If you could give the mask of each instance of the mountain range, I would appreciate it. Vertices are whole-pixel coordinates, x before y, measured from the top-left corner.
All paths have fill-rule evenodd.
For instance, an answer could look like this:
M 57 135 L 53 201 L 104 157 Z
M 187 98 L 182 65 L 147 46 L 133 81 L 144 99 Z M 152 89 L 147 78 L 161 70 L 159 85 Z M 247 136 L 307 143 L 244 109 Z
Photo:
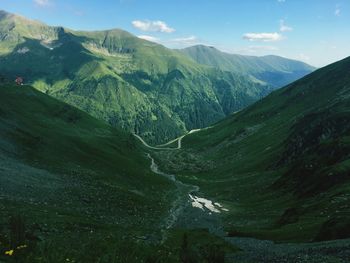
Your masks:
M 159 263 L 180 262 L 348 262 L 350 258 L 350 70 L 350 57 L 317 70 L 304 63 L 275 56 L 255 57 L 230 54 L 202 45 L 176 50 L 138 38 L 120 29 L 90 32 L 76 31 L 61 27 L 53 27 L 2 11 L 0 15 L 0 261 L 32 263 L 91 262 L 155 262 Z M 14 82 L 15 77 L 24 77 L 24 86 Z
M 20 16 L 0 11 L 0 70 L 4 75 L 13 77 L 20 76 L 29 84 L 37 89 L 78 108 L 116 127 L 139 134 L 147 141 L 157 143 L 168 141 L 192 129 L 206 127 L 236 111 L 240 110 L 267 95 L 273 90 L 291 82 L 313 71 L 314 68 L 304 63 L 275 56 L 259 57 L 240 56 L 224 53 L 210 47 L 197 46 L 182 50 L 172 50 L 158 44 L 138 38 L 127 32 L 118 29 L 90 32 L 75 31 L 61 27 L 51 27 L 37 21 L 32 21 Z
M 183 136 L 180 148 L 176 141 L 156 150 L 143 146 L 135 137 L 90 116 L 84 112 L 25 85 L 16 85 L 5 79 L 0 79 L 0 151 L 1 211 L 0 250 L 9 245 L 7 237 L 15 234 L 15 241 L 28 243 L 32 250 L 16 256 L 25 262 L 58 262 L 72 258 L 90 262 L 102 259 L 106 262 L 117 252 L 118 259 L 133 262 L 157 259 L 161 262 L 176 262 L 183 232 L 191 236 L 190 250 L 196 258 L 210 250 L 217 257 L 224 251 L 235 258 L 235 262 L 243 262 L 237 251 L 249 236 L 250 251 L 240 252 L 253 263 L 264 259 L 279 261 L 303 259 L 330 262 L 335 259 L 346 261 L 349 232 L 349 139 L 350 57 L 313 73 L 269 95 L 264 99 L 212 126 Z M 217 216 L 195 207 L 187 200 L 189 192 L 215 200 L 215 207 L 226 210 Z M 259 238 L 296 244 L 268 246 Z M 217 229 L 223 228 L 228 236 L 201 230 L 200 226 Z M 176 175 L 175 183 L 159 175 L 167 175 L 160 170 Z M 151 154 L 161 167 L 154 167 L 154 161 L 147 160 L 145 153 Z M 175 222 L 175 228 L 165 228 L 169 221 Z M 12 218 L 10 231 L 6 228 L 8 218 Z M 299 245 L 300 242 L 319 242 L 306 245 Z M 345 239 L 334 244 L 328 240 Z M 25 215 L 25 224 L 22 218 L 18 215 Z
M 179 50 L 184 54 L 190 57 L 198 63 L 219 69 L 225 71 L 248 75 L 267 84 L 274 89 L 282 87 L 312 72 L 315 68 L 302 62 L 271 55 L 262 57 L 238 55 L 222 52 L 213 47 L 199 45 Z

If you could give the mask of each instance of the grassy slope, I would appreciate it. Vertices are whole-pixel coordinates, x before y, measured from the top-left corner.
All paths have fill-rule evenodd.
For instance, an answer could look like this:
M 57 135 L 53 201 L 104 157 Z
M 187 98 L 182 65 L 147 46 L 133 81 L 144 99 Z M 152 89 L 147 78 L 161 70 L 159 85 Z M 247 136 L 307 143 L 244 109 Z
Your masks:
M 151 173 L 149 167 L 149 160 L 145 158 L 139 143 L 131 135 L 113 128 L 68 105 L 51 98 L 28 86 L 1 84 L 0 89 L 0 254 L 0 261 L 11 262 L 62 262 L 66 261 L 75 262 L 145 262 L 178 262 L 180 248 L 183 234 L 187 232 L 189 239 L 189 247 L 198 258 L 206 254 L 208 249 L 219 247 L 228 253 L 236 252 L 235 247 L 203 230 L 162 229 L 171 204 L 177 193 L 168 180 Z M 16 249 L 12 257 L 3 254 L 11 248 L 9 242 L 9 218 L 18 215 L 25 219 L 27 236 L 19 245 L 27 244 L 26 249 Z M 158 242 L 163 235 L 163 231 L 168 231 L 167 238 L 163 244 Z M 41 241 L 34 242 L 35 238 Z
M 350 212 L 349 199 L 349 157 L 350 149 L 349 140 L 350 128 L 349 111 L 350 77 L 349 72 L 350 58 L 339 62 L 319 70 L 283 89 L 279 90 L 245 110 L 234 115 L 219 123 L 210 129 L 185 137 L 183 141 L 184 150 L 177 154 L 168 165 L 168 169 L 182 170 L 183 180 L 200 185 L 202 190 L 216 198 L 221 199 L 221 203 L 230 208 L 231 213 L 226 218 L 226 226 L 231 235 L 245 235 L 278 240 L 305 241 L 329 239 L 349 237 Z
M 173 188 L 167 180 L 153 174 L 149 171 L 149 161 L 140 150 L 139 145 L 132 136 L 111 127 L 91 117 L 83 112 L 49 97 L 27 86 L 0 85 L 0 183 L 1 187 L 0 200 L 0 251 L 2 256 L 6 245 L 6 231 L 9 217 L 17 214 L 24 217 L 28 229 L 34 229 L 35 235 L 42 240 L 36 253 L 37 258 L 28 261 L 48 262 L 45 258 L 40 261 L 39 257 L 51 257 L 52 262 L 62 262 L 66 257 L 77 258 L 90 255 L 93 251 L 89 251 L 89 245 L 96 247 L 95 253 L 102 259 L 114 250 L 128 242 L 135 242 L 137 236 L 147 236 L 157 238 L 157 233 L 169 205 L 168 194 Z M 153 195 L 156 188 L 158 195 Z M 120 251 L 120 256 L 127 252 Z
M 271 89 L 267 84 L 238 72 L 227 72 L 199 64 L 184 54 L 138 38 L 122 30 L 112 30 L 92 32 L 79 32 L 59 27 L 50 27 L 39 22 L 0 12 L 0 35 L 2 40 L 0 44 L 0 70 L 5 74 L 12 77 L 19 75 L 23 76 L 26 82 L 38 89 L 81 109 L 96 117 L 116 126 L 139 133 L 148 141 L 164 142 L 194 128 L 207 126 L 233 112 L 243 108 L 268 94 Z

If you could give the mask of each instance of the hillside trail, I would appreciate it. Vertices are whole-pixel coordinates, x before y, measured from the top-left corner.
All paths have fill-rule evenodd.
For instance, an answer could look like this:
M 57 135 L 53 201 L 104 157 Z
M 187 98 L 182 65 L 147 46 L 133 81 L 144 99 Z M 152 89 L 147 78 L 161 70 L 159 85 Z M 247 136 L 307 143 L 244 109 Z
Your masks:
M 219 203 L 205 198 L 201 192 L 199 186 L 186 184 L 177 179 L 176 175 L 168 174 L 160 170 L 153 157 L 148 152 L 147 156 L 151 161 L 150 169 L 154 173 L 164 177 L 173 182 L 176 187 L 175 193 L 171 194 L 176 197 L 172 203 L 169 210 L 168 215 L 161 224 L 161 243 L 167 239 L 167 233 L 170 228 L 177 227 L 187 229 L 208 229 L 209 232 L 222 238 L 228 242 L 240 248 L 241 252 L 236 253 L 227 256 L 227 262 L 244 263 L 253 263 L 257 262 L 276 263 L 290 262 L 301 263 L 321 263 L 325 262 L 350 263 L 350 239 L 344 240 L 337 240 L 325 242 L 309 243 L 278 243 L 268 240 L 261 240 L 253 238 L 233 237 L 228 237 L 224 229 L 220 215 L 229 211 Z M 165 144 L 155 147 L 149 145 L 139 136 L 134 134 L 148 149 L 155 150 L 178 150 L 182 148 L 182 139 L 189 134 L 200 131 L 200 129 L 190 132 L 180 137 Z M 159 147 L 169 145 L 174 143 L 178 142 L 177 148 Z

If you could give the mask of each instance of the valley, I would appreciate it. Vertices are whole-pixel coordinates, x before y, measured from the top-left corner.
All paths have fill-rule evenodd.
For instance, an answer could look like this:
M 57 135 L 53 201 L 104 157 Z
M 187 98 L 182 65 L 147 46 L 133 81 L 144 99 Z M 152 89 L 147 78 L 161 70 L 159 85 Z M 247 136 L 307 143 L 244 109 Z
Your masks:
M 14 0 L 0 2 L 0 263 L 333 263 L 349 263 L 350 259 L 350 60 L 347 44 L 350 5 L 344 2 L 334 3 L 312 0 L 301 4 L 296 1 L 281 0 L 215 1 L 155 1 L 97 1 Z
M 173 200 L 173 204 L 166 221 L 165 229 L 176 227 L 187 229 L 207 229 L 212 234 L 222 238 L 228 242 L 241 249 L 242 251 L 227 255 L 230 261 L 235 262 L 316 262 L 346 262 L 350 255 L 350 240 L 341 240 L 324 242 L 302 243 L 275 242 L 268 240 L 257 239 L 250 237 L 240 237 L 228 236 L 221 213 L 226 214 L 230 212 L 227 208 L 224 208 L 221 204 L 196 195 L 204 195 L 199 186 L 186 184 L 176 179 L 177 175 L 171 175 L 160 171 L 158 166 L 149 153 L 148 155 L 151 160 L 151 170 L 156 174 L 162 176 L 175 183 L 178 189 L 177 195 L 177 199 Z M 139 136 L 136 136 L 144 145 L 148 149 L 155 155 L 160 152 L 162 156 L 166 150 L 172 153 L 181 149 L 181 147 L 175 148 L 160 148 L 150 146 L 143 141 Z M 192 133 L 179 137 L 176 141 L 180 144 L 181 140 Z M 235 216 L 230 213 L 230 217 Z M 177 142 L 171 141 L 170 144 Z M 163 238 L 167 238 L 166 234 Z
M 277 188 L 284 180 L 283 173 L 286 169 L 277 170 L 266 161 L 259 158 L 256 162 L 263 161 L 273 172 L 265 168 L 259 173 L 254 163 L 254 173 L 247 174 L 244 170 L 249 162 L 244 161 L 242 167 L 236 167 L 233 175 L 226 166 L 227 158 L 233 153 L 224 149 L 235 145 L 234 157 L 239 156 L 253 160 L 255 152 L 250 152 L 250 139 L 254 144 L 254 149 L 259 149 L 255 136 L 262 142 L 263 152 L 271 150 L 281 144 L 266 146 L 262 137 L 273 134 L 260 129 L 271 129 L 277 123 L 284 119 L 283 112 L 261 118 L 260 110 L 265 107 L 255 105 L 231 116 L 233 120 L 250 115 L 247 122 L 239 120 L 238 127 L 230 127 L 235 121 L 228 119 L 207 128 L 193 130 L 163 145 L 151 146 L 140 137 L 113 128 L 30 87 L 9 84 L 5 81 L 1 89 L 3 99 L 0 110 L 2 121 L 2 160 L 2 185 L 12 185 L 12 188 L 3 189 L 1 200 L 7 202 L 4 219 L 18 213 L 26 215 L 26 221 L 35 222 L 30 228 L 44 240 L 49 238 L 50 242 L 59 242 L 62 248 L 60 229 L 67 229 L 68 225 L 80 232 L 79 237 L 87 240 L 90 233 L 94 233 L 91 242 L 100 242 L 106 233 L 118 233 L 109 237 L 112 244 L 125 237 L 129 245 L 144 252 L 135 252 L 135 257 L 146 256 L 159 246 L 163 252 L 156 257 L 166 257 L 162 253 L 173 253 L 173 259 L 176 263 L 176 246 L 180 246 L 179 233 L 189 233 L 192 237 L 202 236 L 198 244 L 212 240 L 221 244 L 227 258 L 235 262 L 297 260 L 304 262 L 323 260 L 327 262 L 333 258 L 345 263 L 348 256 L 348 240 L 313 243 L 318 241 L 341 238 L 346 232 L 347 212 L 348 206 L 344 188 L 347 182 L 337 184 L 321 194 L 325 203 L 320 211 L 315 204 L 320 202 L 320 194 L 308 195 L 286 194 Z M 329 77 L 328 72 L 338 68 L 338 85 L 344 99 L 329 104 L 331 97 L 325 96 L 318 89 L 318 96 L 327 97 L 327 107 L 335 107 L 333 112 L 337 114 L 347 100 L 345 83 L 348 77 L 346 66 L 349 60 L 347 59 L 316 72 L 292 85 L 302 85 L 313 88 L 315 78 L 320 83 L 329 83 L 323 79 Z M 268 103 L 276 96 L 287 93 L 292 87 L 287 87 L 272 94 L 258 103 L 284 109 L 289 114 L 288 107 Z M 303 202 L 306 209 L 298 215 L 290 206 L 299 202 Z M 327 205 L 329 195 L 337 197 L 337 202 L 332 201 L 332 208 Z M 326 227 L 329 221 L 339 225 L 339 229 Z M 252 114 L 265 122 L 260 123 L 251 118 Z M 16 186 L 10 180 L 9 174 L 16 178 Z M 319 99 L 318 111 L 325 104 Z M 271 160 L 274 155 L 259 155 Z M 118 200 L 118 206 L 112 206 L 113 200 Z M 298 96 L 298 88 L 294 88 L 295 92 L 292 96 Z M 169 242 L 177 242 L 174 249 Z M 231 137 L 224 139 L 228 130 Z M 159 199 L 159 188 L 164 196 Z M 339 132 L 346 132 L 346 121 L 345 126 Z M 61 218 L 58 222 L 53 223 L 54 218 Z M 50 230 L 43 230 L 43 226 L 49 226 Z M 74 207 L 82 207 L 78 210 L 69 210 Z M 34 117 L 31 112 L 29 108 L 36 111 Z M 37 184 L 44 179 L 47 184 Z M 83 217 L 87 222 L 81 226 Z M 70 133 L 73 124 L 75 133 Z M 133 164 L 138 159 L 138 168 Z M 107 162 L 108 158 L 113 158 L 113 162 Z M 337 137 L 342 134 L 335 130 Z M 51 147 L 54 143 L 61 147 Z M 341 217 L 330 218 L 334 214 Z M 229 161 L 232 166 L 238 163 Z M 288 95 L 282 103 L 289 100 Z M 219 157 L 220 161 L 210 159 Z M 122 154 L 118 151 L 128 151 Z
M 277 92 L 258 103 L 207 130 L 184 137 L 182 151 L 159 154 L 159 160 L 163 159 L 163 169 L 176 173 L 180 172 L 179 179 L 185 182 L 199 185 L 201 190 L 225 205 L 236 213 L 225 219 L 226 229 L 233 236 L 257 236 L 263 239 L 301 242 L 343 237 L 347 236 L 349 210 L 347 190 L 349 183 L 345 167 L 348 153 L 345 149 L 342 155 L 327 155 L 332 151 L 326 149 L 340 143 L 338 147 L 346 147 L 347 125 L 343 118 L 347 118 L 347 99 L 346 92 L 348 92 L 347 80 L 349 76 L 347 71 L 349 58 L 320 70 Z M 289 147 L 295 147 L 300 143 L 287 145 L 298 133 L 298 140 L 303 141 L 302 137 L 317 131 L 318 135 L 312 135 L 315 140 L 312 146 L 300 153 L 309 157 L 302 157 L 291 152 Z M 332 92 L 338 87 L 338 92 L 344 95 L 341 98 L 329 95 L 327 85 L 330 81 L 334 83 Z M 316 99 L 307 95 L 317 90 L 318 105 L 303 100 Z M 313 121 L 298 127 L 298 122 L 302 122 L 312 115 Z M 299 114 L 300 108 L 309 115 Z M 331 114 L 333 124 L 327 124 Z M 294 102 L 293 107 L 289 107 L 290 100 Z M 324 128 L 328 131 L 327 135 L 323 135 Z M 320 169 L 320 162 L 326 166 Z M 270 140 L 271 136 L 275 137 L 274 141 Z M 289 151 L 286 156 L 283 151 Z M 296 172 L 290 170 L 301 169 Z M 322 157 L 322 153 L 328 157 Z M 289 125 L 294 125 L 292 129 Z

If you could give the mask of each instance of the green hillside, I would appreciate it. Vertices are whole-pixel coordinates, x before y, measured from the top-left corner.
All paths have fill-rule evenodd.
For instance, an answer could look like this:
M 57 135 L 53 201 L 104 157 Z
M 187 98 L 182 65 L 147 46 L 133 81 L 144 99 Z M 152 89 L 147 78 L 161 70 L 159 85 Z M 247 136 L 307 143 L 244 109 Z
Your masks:
M 81 32 L 59 27 L 51 27 L 39 22 L 0 11 L 0 70 L 3 74 L 13 77 L 22 76 L 27 84 L 31 84 L 37 89 L 74 106 L 114 126 L 138 133 L 148 141 L 155 143 L 164 142 L 194 128 L 205 127 L 246 106 L 265 96 L 275 87 L 263 78 L 259 80 L 254 74 L 247 74 L 246 70 L 228 71 L 199 64 L 185 54 L 138 38 L 122 30 L 112 30 L 92 32 Z M 283 75 L 287 71 L 277 63 L 270 63 L 278 73 Z M 303 64 L 301 70 L 306 70 Z
M 130 262 L 140 262 L 136 258 L 155 250 L 151 245 L 160 239 L 163 222 L 169 208 L 169 194 L 175 189 L 167 180 L 152 173 L 149 168 L 150 162 L 142 152 L 138 142 L 130 135 L 115 129 L 91 117 L 85 113 L 37 91 L 29 86 L 17 86 L 6 84 L 0 84 L 0 218 L 0 262 L 15 262 L 64 262 L 68 259 L 78 259 L 82 262 L 112 262 L 107 259 L 113 257 L 126 259 Z M 27 248 L 17 248 L 12 257 L 6 256 L 5 251 L 25 244 Z M 145 240 L 140 244 L 139 237 Z M 157 195 L 153 195 L 156 188 Z
M 272 87 L 279 88 L 289 84 L 315 70 L 315 68 L 302 62 L 272 55 L 260 57 L 239 55 L 222 52 L 213 47 L 199 45 L 180 50 L 182 53 L 187 55 L 199 63 L 221 69 L 221 70 L 233 72 L 243 72 L 254 77 L 255 78 L 266 83 Z
M 283 241 L 311 241 L 350 238 L 350 216 L 349 194 L 350 186 L 349 168 L 350 160 L 350 85 L 350 58 L 341 61 L 321 69 L 272 94 L 248 108 L 203 131 L 186 136 L 182 142 L 183 150 L 169 153 L 165 168 L 178 174 L 182 181 L 201 186 L 201 191 L 230 209 L 229 215 L 225 216 L 226 229 L 231 236 L 246 236 Z M 159 158 L 165 158 L 163 153 Z

